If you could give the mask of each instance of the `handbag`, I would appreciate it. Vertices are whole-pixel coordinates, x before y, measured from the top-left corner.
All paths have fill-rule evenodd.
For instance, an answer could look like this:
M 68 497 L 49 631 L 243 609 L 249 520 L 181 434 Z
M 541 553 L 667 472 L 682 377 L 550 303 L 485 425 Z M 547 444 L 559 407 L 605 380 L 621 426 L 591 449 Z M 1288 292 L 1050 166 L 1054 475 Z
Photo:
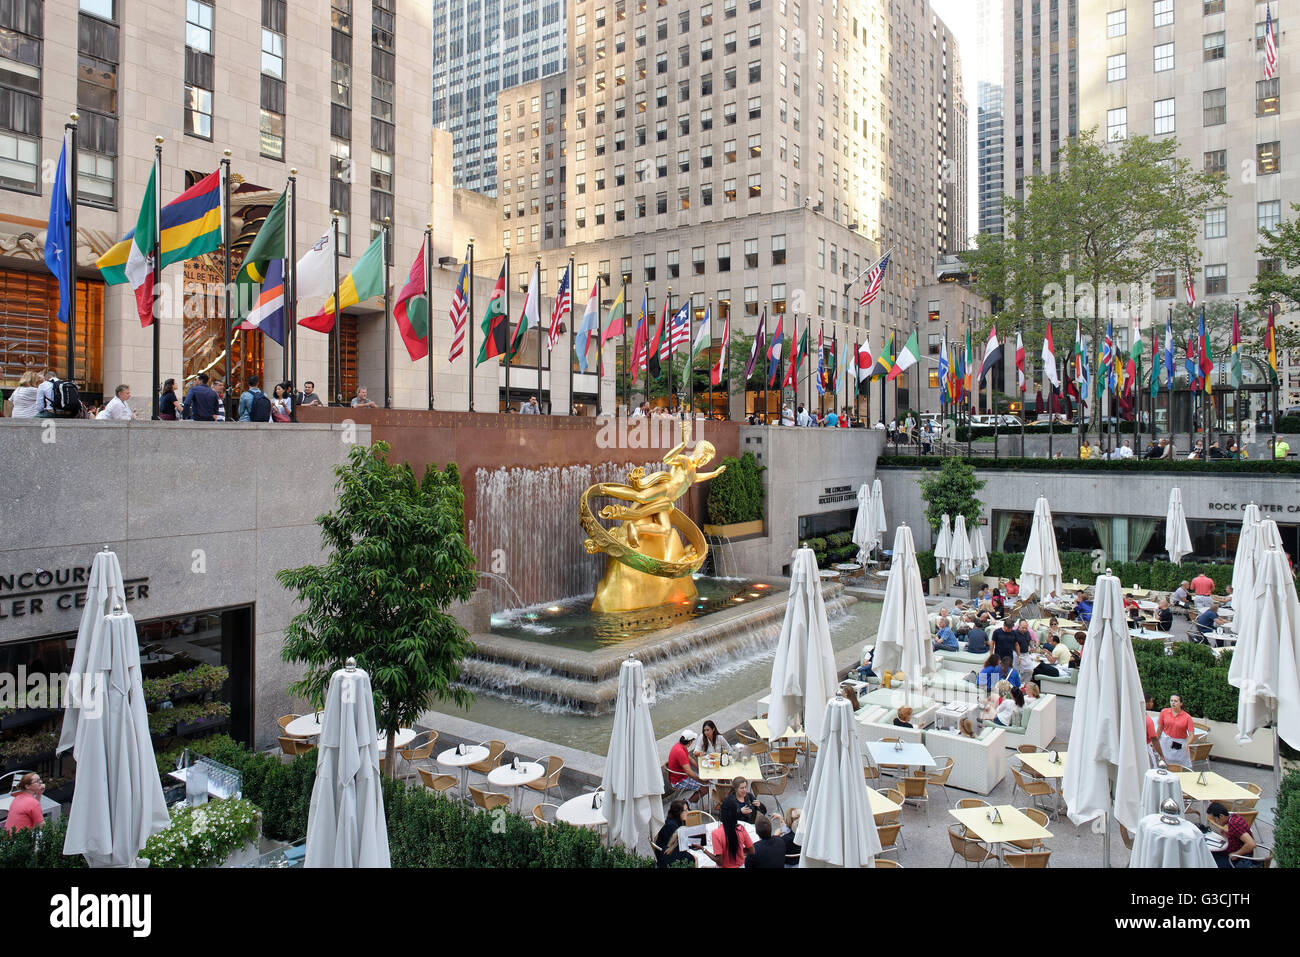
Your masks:
M 271 421 L 279 423 L 287 423 L 291 421 L 290 416 L 280 411 L 273 411 L 271 415 Z

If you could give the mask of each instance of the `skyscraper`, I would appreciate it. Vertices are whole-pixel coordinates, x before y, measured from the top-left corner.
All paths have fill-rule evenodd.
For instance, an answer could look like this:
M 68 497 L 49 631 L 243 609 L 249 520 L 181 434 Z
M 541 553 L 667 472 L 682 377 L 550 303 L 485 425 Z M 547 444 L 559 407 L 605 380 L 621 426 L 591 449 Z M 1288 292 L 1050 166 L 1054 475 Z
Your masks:
M 1039 170 L 1049 172 L 1058 162 L 1062 143 L 1079 132 L 1079 84 L 1078 29 L 1080 0 L 1003 0 L 1004 124 L 1004 193 L 1023 198 L 1025 177 Z

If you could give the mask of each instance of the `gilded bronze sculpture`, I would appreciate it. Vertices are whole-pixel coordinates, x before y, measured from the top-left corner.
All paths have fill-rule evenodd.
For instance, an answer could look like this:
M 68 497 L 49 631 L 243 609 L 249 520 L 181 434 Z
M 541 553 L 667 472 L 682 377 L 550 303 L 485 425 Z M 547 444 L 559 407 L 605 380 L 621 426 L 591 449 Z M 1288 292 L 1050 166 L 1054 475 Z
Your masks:
M 610 559 L 596 591 L 591 610 L 598 612 L 617 612 L 649 608 L 671 603 L 688 604 L 697 596 L 692 576 L 706 560 L 709 548 L 699 528 L 673 504 L 694 484 L 721 474 L 725 467 L 704 474 L 697 471 L 715 456 L 715 448 L 706 441 L 697 442 L 689 455 L 684 451 L 690 440 L 690 422 L 682 421 L 682 441 L 662 458 L 669 470 L 656 472 L 647 477 L 641 467 L 630 471 L 627 484 L 603 483 L 588 487 L 579 500 L 579 520 L 588 537 L 583 545 L 589 554 L 604 552 Z M 623 523 L 612 529 L 604 527 L 592 513 L 589 498 L 605 496 L 631 504 L 604 506 L 599 517 Z

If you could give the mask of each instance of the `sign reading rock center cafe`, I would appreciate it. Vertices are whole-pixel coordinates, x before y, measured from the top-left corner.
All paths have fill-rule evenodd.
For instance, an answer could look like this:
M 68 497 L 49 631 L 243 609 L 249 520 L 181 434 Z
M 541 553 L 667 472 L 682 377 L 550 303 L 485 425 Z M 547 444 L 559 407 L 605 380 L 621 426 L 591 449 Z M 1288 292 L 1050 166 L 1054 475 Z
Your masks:
M 1291 503 L 1284 505 L 1255 503 L 1261 514 L 1274 513 L 1300 513 L 1300 503 Z M 1210 501 L 1207 507 L 1212 511 L 1218 511 L 1239 512 L 1243 511 L 1248 503 L 1224 502 L 1218 502 Z
M 38 568 L 20 572 L 0 572 L 0 620 L 38 615 L 50 610 L 75 610 L 83 608 L 90 567 L 69 566 L 55 569 Z M 124 580 L 125 600 L 146 599 L 150 596 L 147 576 Z

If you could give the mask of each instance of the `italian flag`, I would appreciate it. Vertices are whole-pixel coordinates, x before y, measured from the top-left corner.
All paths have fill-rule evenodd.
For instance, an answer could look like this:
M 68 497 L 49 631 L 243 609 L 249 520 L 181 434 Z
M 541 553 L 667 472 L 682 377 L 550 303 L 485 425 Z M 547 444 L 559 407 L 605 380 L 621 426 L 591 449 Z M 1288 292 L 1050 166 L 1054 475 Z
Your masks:
M 158 236 L 155 168 L 152 167 L 129 250 L 124 272 L 135 293 L 139 318 L 143 327 L 150 327 L 153 323 L 154 258 Z
M 298 320 L 300 325 L 318 332 L 328 333 L 333 329 L 337 313 L 350 306 L 385 293 L 383 281 L 385 260 L 384 235 L 382 231 L 359 258 L 353 269 L 339 284 L 338 304 L 332 296 L 327 300 L 319 314 Z
M 408 275 L 408 280 L 398 295 L 394 308 L 394 314 L 400 334 L 412 361 L 418 360 L 429 354 L 428 330 L 429 324 L 428 291 L 425 284 L 425 244 L 422 244 Z
M 920 358 L 918 334 L 915 328 L 904 344 L 887 376 L 887 381 L 891 381 L 918 363 Z
M 1137 320 L 1135 319 L 1132 327 L 1130 352 L 1126 368 L 1127 389 L 1131 391 L 1140 387 L 1140 359 L 1143 349 L 1143 342 Z

